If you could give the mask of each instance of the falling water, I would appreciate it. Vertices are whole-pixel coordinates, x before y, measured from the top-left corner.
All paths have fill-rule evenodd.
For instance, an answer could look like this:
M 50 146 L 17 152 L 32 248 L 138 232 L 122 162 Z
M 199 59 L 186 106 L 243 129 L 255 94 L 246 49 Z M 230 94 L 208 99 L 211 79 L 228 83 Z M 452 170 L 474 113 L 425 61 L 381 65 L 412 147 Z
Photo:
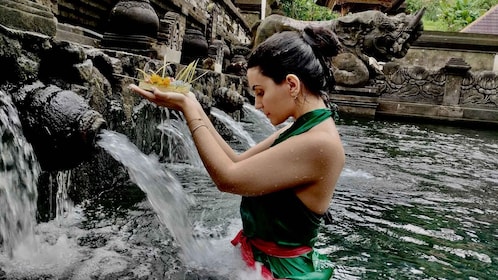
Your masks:
M 254 138 L 258 142 L 263 140 L 270 135 L 276 131 L 276 129 L 270 121 L 264 114 L 262 111 L 258 110 L 252 105 L 245 103 L 243 106 L 243 112 L 246 117 L 241 121 L 245 131 Z
M 59 223 L 72 212 L 74 206 L 73 203 L 69 197 L 68 191 L 71 184 L 71 170 L 64 170 L 57 172 L 56 177 L 57 188 L 56 201 L 56 219 Z
M 228 273 L 233 276 L 237 275 L 237 279 L 258 280 L 260 276 L 257 271 L 248 271 L 238 255 L 235 262 L 233 258 L 229 261 L 220 257 L 220 247 L 213 238 L 213 229 L 207 230 L 207 235 L 212 237 L 208 239 L 195 238 L 196 235 L 203 236 L 204 227 L 196 223 L 194 233 L 194 225 L 189 218 L 188 212 L 195 204 L 193 197 L 184 190 L 177 177 L 160 163 L 157 156 L 144 154 L 124 135 L 115 132 L 103 130 L 97 143 L 126 167 L 132 180 L 147 194 L 147 198 L 162 224 L 165 225 L 182 251 L 183 259 L 187 265 L 191 265 L 201 270 L 203 266 L 208 271 L 214 272 L 219 276 Z M 228 243 L 221 247 L 224 255 L 231 256 L 234 251 L 228 252 L 224 249 Z M 200 170 L 204 177 L 208 175 L 205 171 Z M 213 246 L 219 247 L 216 250 Z
M 238 138 L 238 140 L 250 147 L 254 146 L 256 143 L 252 137 L 244 128 L 241 124 L 236 121 L 226 113 L 223 111 L 217 108 L 213 107 L 211 110 L 211 114 L 231 129 L 233 132 Z
M 177 114 L 175 119 L 165 119 L 158 125 L 158 129 L 163 133 L 161 134 L 167 136 L 168 142 L 170 163 L 179 163 L 184 162 L 192 165 L 196 167 L 201 167 L 203 166 L 202 162 L 197 153 L 195 145 L 191 137 L 190 136 L 189 129 L 182 117 Z
M 15 248 L 20 242 L 34 243 L 33 234 L 33 229 L 35 224 L 35 220 L 37 193 L 36 183 L 40 172 L 40 168 L 36 160 L 32 147 L 26 140 L 23 135 L 20 121 L 17 110 L 12 104 L 11 97 L 0 91 L 0 177 L 0 244 L 7 253 L 12 256 Z
M 148 200 L 157 214 L 160 220 L 170 231 L 175 240 L 178 242 L 185 255 L 186 260 L 195 260 L 200 256 L 200 252 L 209 251 L 205 244 L 202 244 L 193 237 L 192 224 L 187 217 L 188 209 L 194 204 L 194 200 L 184 192 L 181 185 L 171 172 L 162 167 L 156 155 L 145 155 L 124 135 L 115 132 L 104 130 L 101 134 L 98 144 L 117 160 L 123 164 L 127 169 L 131 178 L 147 195 Z

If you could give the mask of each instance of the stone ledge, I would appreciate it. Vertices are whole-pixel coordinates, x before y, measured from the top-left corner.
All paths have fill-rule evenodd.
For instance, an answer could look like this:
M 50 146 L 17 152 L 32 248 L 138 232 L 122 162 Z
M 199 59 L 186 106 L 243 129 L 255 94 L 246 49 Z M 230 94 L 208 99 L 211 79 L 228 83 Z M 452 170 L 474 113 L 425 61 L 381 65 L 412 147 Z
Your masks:
M 454 106 L 448 106 L 427 104 L 415 103 L 398 102 L 379 100 L 379 105 L 376 112 L 376 116 L 382 117 L 419 119 L 428 120 L 432 120 L 440 122 L 467 123 L 476 123 L 484 125 L 498 125 L 498 115 L 496 110 L 485 109 Z
M 57 28 L 56 36 L 55 36 L 57 40 L 74 42 L 89 46 L 98 47 L 99 43 L 102 39 L 102 35 L 87 29 L 81 27 L 73 26 L 68 24 L 64 24 L 58 23 Z
M 27 31 L 37 32 L 49 36 L 54 36 L 56 33 L 56 26 L 57 20 L 48 8 L 29 1 L 17 1 L 0 0 L 0 24 L 2 24 L 9 27 Z
M 339 93 L 345 95 L 349 95 L 370 96 L 377 96 L 379 95 L 378 90 L 377 88 L 369 87 L 348 87 L 337 85 L 333 88 Z
M 439 49 L 475 51 L 496 52 L 498 51 L 498 35 L 455 32 L 428 31 L 424 31 L 422 35 L 412 44 L 412 47 L 417 47 L 431 49 Z
M 349 115 L 359 116 L 372 118 L 375 116 L 378 105 L 377 98 L 373 97 L 358 96 L 352 95 L 341 95 L 335 94 L 330 96 L 330 100 L 334 103 L 339 107 L 339 112 Z

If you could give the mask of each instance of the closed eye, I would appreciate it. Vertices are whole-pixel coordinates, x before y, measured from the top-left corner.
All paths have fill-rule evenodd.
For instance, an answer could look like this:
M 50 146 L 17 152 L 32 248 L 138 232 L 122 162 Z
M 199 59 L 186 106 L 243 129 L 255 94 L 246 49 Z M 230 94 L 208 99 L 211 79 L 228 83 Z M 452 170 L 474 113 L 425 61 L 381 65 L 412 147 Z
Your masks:
M 262 97 L 264 95 L 264 91 L 262 90 L 260 85 L 254 85 L 253 84 L 252 89 L 257 97 Z
M 260 90 L 255 90 L 255 96 L 260 97 L 262 97 L 264 95 L 264 91 Z

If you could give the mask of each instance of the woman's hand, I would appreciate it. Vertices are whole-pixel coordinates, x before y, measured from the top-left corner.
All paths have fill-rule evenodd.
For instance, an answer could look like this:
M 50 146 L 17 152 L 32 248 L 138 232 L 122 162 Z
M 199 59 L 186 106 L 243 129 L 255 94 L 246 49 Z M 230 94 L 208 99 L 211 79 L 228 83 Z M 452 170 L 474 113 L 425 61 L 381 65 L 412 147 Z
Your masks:
M 151 92 L 140 88 L 136 85 L 132 84 L 128 86 L 131 90 L 141 95 L 152 102 L 158 105 L 176 110 L 183 111 L 183 107 L 184 109 L 189 98 L 194 98 L 195 100 L 195 95 L 191 92 L 186 94 L 173 92 L 165 92 L 161 91 L 156 88 Z

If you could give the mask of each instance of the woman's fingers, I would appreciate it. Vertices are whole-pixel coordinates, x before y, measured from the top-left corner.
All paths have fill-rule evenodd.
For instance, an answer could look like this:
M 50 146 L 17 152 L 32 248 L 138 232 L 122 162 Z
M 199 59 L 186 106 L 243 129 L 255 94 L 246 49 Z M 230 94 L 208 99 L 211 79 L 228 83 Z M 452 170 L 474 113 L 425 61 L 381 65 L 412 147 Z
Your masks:
M 172 92 L 165 92 L 161 91 L 154 87 L 153 92 L 142 89 L 136 85 L 132 84 L 128 86 L 132 90 L 138 93 L 150 101 L 155 103 L 160 106 L 163 106 L 174 109 L 180 109 L 181 105 L 186 97 L 186 95 L 180 93 Z
M 155 98 L 155 94 L 152 92 L 145 90 L 142 89 L 136 85 L 130 83 L 129 88 L 132 90 L 137 93 L 138 93 L 144 97 L 150 100 L 154 100 Z

